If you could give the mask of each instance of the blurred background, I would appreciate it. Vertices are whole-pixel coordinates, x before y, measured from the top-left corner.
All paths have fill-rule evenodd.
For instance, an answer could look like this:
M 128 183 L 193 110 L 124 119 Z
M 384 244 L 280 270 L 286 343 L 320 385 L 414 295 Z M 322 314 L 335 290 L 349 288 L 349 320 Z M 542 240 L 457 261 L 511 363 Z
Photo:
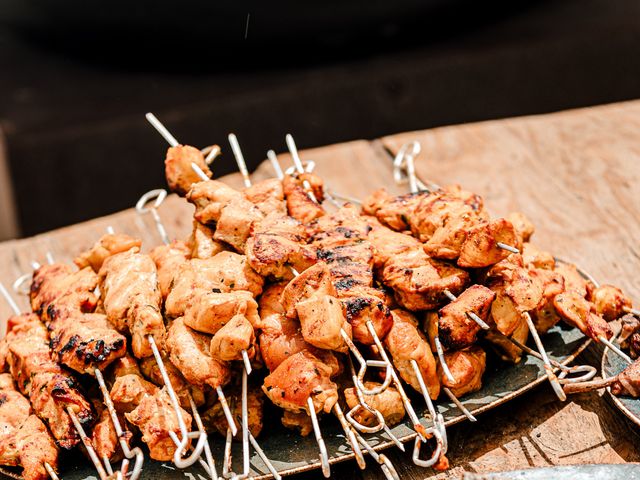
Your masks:
M 210 0 L 1 0 L 0 5 L 0 239 L 29 235 L 130 207 L 144 191 L 164 185 L 163 165 L 166 143 L 145 121 L 144 112 L 153 111 L 181 142 L 201 147 L 219 142 L 225 154 L 213 165 L 216 176 L 235 170 L 226 139 L 228 132 L 236 132 L 250 167 L 255 168 L 269 148 L 284 151 L 284 134 L 293 133 L 300 148 L 450 124 L 555 111 L 640 97 L 640 4 L 637 0 L 473 1 L 451 0 L 292 1 L 288 0 L 218 2 Z

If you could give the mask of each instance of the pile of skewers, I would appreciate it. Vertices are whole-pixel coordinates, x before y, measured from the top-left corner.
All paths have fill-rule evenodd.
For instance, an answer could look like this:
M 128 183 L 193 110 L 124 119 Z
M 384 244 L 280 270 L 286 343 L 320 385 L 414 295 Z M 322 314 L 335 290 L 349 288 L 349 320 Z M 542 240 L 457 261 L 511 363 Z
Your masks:
M 597 288 L 572 265 L 558 261 L 529 242 L 535 227 L 522 213 L 490 219 L 480 196 L 457 187 L 426 186 L 415 177 L 412 153 L 406 149 L 398 156 L 397 171 L 409 175 L 412 192 L 397 198 L 380 189 L 358 204 L 338 202 L 342 196 L 325 188 L 323 181 L 301 162 L 291 136 L 287 140 L 295 168 L 284 172 L 270 151 L 277 178 L 252 183 L 234 135 L 229 139 L 246 186 L 240 191 L 212 178 L 209 166 L 221 149 L 215 146 L 203 151 L 181 144 L 151 114 L 148 118 L 170 143 L 164 165 L 169 188 L 195 206 L 192 234 L 188 239 L 171 241 L 157 211 L 167 192 L 155 190 L 141 199 L 137 210 L 153 214 L 163 244 L 143 253 L 141 240 L 110 230 L 74 260 L 75 266 L 55 262 L 51 255 L 29 275 L 31 312 L 22 313 L 5 287 L 0 289 L 17 314 L 7 322 L 7 333 L 0 344 L 0 418 L 4 431 L 0 444 L 0 465 L 21 466 L 25 480 L 56 478 L 59 451 L 81 446 L 101 478 L 137 478 L 143 469 L 143 443 L 151 458 L 185 468 L 198 462 L 211 479 L 219 478 L 209 443 L 216 431 L 226 439 L 222 477 L 248 478 L 250 448 L 254 448 L 274 477 L 280 476 L 255 440 L 261 433 L 266 399 L 281 411 L 282 425 L 316 437 L 323 471 L 329 477 L 329 461 L 320 426 L 323 417 L 335 415 L 361 468 L 365 466 L 363 450 L 379 463 L 387 478 L 398 478 L 392 463 L 372 448 L 362 434 L 381 432 L 404 449 L 389 428 L 408 416 L 416 435 L 412 459 L 419 465 L 441 469 L 448 467 L 446 429 L 434 405 L 444 394 L 472 421 L 476 420 L 458 399 L 481 388 L 489 349 L 507 362 L 519 362 L 524 352 L 542 359 L 558 397 L 592 379 L 595 369 L 565 367 L 550 360 L 539 337 L 562 320 L 594 340 L 613 347 L 611 321 L 635 310 L 620 290 L 607 284 Z M 232 472 L 231 443 L 242 441 L 242 473 Z M 624 337 L 636 357 L 640 351 L 640 322 L 635 321 L 635 330 Z M 420 419 L 411 402 L 425 401 L 429 415 Z M 429 458 L 421 459 L 421 447 L 428 443 Z M 526 345 L 531 334 L 536 349 Z

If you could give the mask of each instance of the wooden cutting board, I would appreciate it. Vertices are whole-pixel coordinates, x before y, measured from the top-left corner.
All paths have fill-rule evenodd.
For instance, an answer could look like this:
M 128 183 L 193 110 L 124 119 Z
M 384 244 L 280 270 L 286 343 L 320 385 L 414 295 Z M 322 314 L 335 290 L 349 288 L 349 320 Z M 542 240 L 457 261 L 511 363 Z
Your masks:
M 615 283 L 640 302 L 640 283 L 637 279 L 640 262 L 640 101 L 636 101 L 540 116 L 501 120 L 398 134 L 372 141 L 356 141 L 302 151 L 301 158 L 316 161 L 316 169 L 333 191 L 362 199 L 369 191 L 384 185 L 397 194 L 406 190 L 406 186 L 393 186 L 391 156 L 406 141 L 419 140 L 423 152 L 416 161 L 419 175 L 440 184 L 457 183 L 482 195 L 491 214 L 502 215 L 517 209 L 527 214 L 537 226 L 534 243 L 586 268 L 602 283 Z M 557 401 L 546 384 L 522 398 L 481 416 L 476 424 L 465 423 L 449 430 L 451 470 L 439 474 L 413 466 L 408 455 L 392 449 L 388 454 L 403 479 L 436 478 L 457 478 L 463 471 L 488 472 L 540 466 L 592 463 L 618 463 L 640 461 L 640 436 L 638 430 L 612 406 L 611 401 L 595 392 L 572 397 L 564 404 Z M 119 213 L 21 240 L 0 243 L 0 280 L 7 286 L 22 273 L 29 271 L 32 260 L 43 262 L 48 251 L 59 261 L 70 261 L 80 251 L 90 246 L 109 227 L 141 237 L 147 247 L 160 243 L 150 217 L 140 217 L 131 209 Z M 192 206 L 171 195 L 159 211 L 171 237 L 186 237 L 190 230 Z M 353 463 L 333 467 L 334 478 L 384 478 L 376 466 L 355 473 Z M 267 161 L 251 176 L 255 180 L 274 176 Z M 599 349 L 590 346 L 583 360 L 599 366 Z M 223 179 L 238 188 L 242 183 L 238 174 Z M 12 312 L 0 301 L 0 316 L 4 319 Z M 322 478 L 320 473 L 307 473 L 298 478 Z M 284 166 L 291 165 L 287 154 L 279 157 Z M 26 298 L 20 298 L 20 307 L 27 308 Z M 158 152 L 159 169 L 164 152 Z

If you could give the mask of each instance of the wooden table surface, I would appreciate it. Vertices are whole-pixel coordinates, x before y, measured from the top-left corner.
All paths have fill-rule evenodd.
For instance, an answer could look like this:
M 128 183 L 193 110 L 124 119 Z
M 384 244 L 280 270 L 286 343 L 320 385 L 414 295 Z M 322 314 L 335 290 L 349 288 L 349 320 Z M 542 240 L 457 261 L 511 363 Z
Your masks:
M 374 188 L 385 186 L 398 193 L 407 187 L 394 187 L 391 172 L 392 155 L 406 141 L 419 140 L 423 152 L 416 161 L 419 175 L 440 184 L 457 183 L 484 196 L 487 207 L 496 216 L 516 209 L 525 212 L 537 226 L 534 243 L 582 266 L 602 282 L 616 283 L 636 299 L 640 299 L 640 284 L 635 273 L 640 270 L 640 114 L 640 101 L 636 101 L 540 116 L 509 119 L 398 134 L 372 141 L 357 141 L 302 151 L 302 159 L 316 161 L 317 171 L 334 191 L 361 198 Z M 617 411 L 607 396 L 595 392 L 573 396 L 565 404 L 557 401 L 546 383 L 521 398 L 480 416 L 476 424 L 465 423 L 449 429 L 449 453 L 452 469 L 440 474 L 413 466 L 409 456 L 395 449 L 388 452 L 402 479 L 457 478 L 463 471 L 488 472 L 540 466 L 592 463 L 640 462 L 640 430 Z M 76 253 L 92 244 L 109 227 L 142 237 L 147 248 L 160 243 L 150 218 L 141 218 L 129 210 L 31 238 L 0 243 L 0 278 L 5 285 L 30 269 L 31 260 L 43 261 L 47 250 L 58 260 L 70 261 Z M 171 237 L 186 237 L 190 231 L 192 207 L 177 197 L 169 197 L 160 211 Z M 334 478 L 383 479 L 379 469 L 370 462 L 370 468 L 361 472 L 351 463 L 333 467 Z M 600 350 L 590 346 L 581 360 L 599 365 Z M 252 175 L 255 180 L 274 176 L 266 162 Z M 11 313 L 7 305 L 0 303 L 0 314 L 3 319 Z M 306 480 L 323 478 L 318 472 L 298 476 Z M 225 179 L 235 186 L 242 185 L 237 175 Z M 283 165 L 290 165 L 287 155 L 280 156 Z M 158 152 L 160 169 L 163 152 Z M 19 305 L 27 307 L 25 297 Z

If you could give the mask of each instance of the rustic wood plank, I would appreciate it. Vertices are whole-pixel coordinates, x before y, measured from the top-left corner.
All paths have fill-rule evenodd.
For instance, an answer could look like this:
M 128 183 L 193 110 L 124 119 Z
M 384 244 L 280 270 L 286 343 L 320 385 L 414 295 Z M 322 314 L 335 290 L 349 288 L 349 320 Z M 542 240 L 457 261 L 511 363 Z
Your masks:
M 640 125 L 640 101 L 544 116 L 512 119 L 395 135 L 375 142 L 359 141 L 302 151 L 302 159 L 316 161 L 318 171 L 332 190 L 361 199 L 374 188 L 385 186 L 397 194 L 405 188 L 392 185 L 390 154 L 406 141 L 415 138 L 421 141 L 424 152 L 417 165 L 420 175 L 441 183 L 456 182 L 483 195 L 491 212 L 502 215 L 515 208 L 524 211 L 538 226 L 537 243 L 588 268 L 601 280 L 616 283 L 640 298 L 639 286 L 633 276 L 640 264 L 638 249 L 640 199 L 632 195 L 640 174 L 640 139 L 635 133 Z M 606 399 L 594 393 L 576 396 L 565 404 L 558 403 L 545 385 L 523 397 L 479 417 L 478 424 L 463 424 L 450 429 L 450 458 L 453 469 L 438 474 L 415 467 L 407 455 L 395 450 L 387 452 L 403 478 L 456 478 L 463 471 L 487 472 L 544 465 L 640 461 L 638 432 Z M 160 243 L 150 217 L 139 217 L 132 209 L 38 236 L 0 244 L 0 278 L 6 285 L 28 269 L 32 260 L 43 262 L 48 250 L 59 260 L 68 261 L 95 241 L 108 225 L 142 238 L 147 249 Z M 159 211 L 171 237 L 186 237 L 190 231 L 192 207 L 183 200 L 171 195 Z M 335 478 L 383 479 L 379 469 L 371 463 L 367 471 L 354 473 L 354 464 L 336 465 L 333 469 Z M 266 161 L 251 177 L 257 180 L 275 175 Z M 223 179 L 236 187 L 242 185 L 238 174 Z M 11 311 L 0 301 L 0 318 L 5 318 Z M 292 164 L 287 154 L 278 156 L 284 168 Z M 598 351 L 588 351 L 588 361 L 597 363 Z M 316 472 L 299 476 L 308 479 L 323 478 Z M 20 299 L 20 307 L 27 308 L 26 299 Z

